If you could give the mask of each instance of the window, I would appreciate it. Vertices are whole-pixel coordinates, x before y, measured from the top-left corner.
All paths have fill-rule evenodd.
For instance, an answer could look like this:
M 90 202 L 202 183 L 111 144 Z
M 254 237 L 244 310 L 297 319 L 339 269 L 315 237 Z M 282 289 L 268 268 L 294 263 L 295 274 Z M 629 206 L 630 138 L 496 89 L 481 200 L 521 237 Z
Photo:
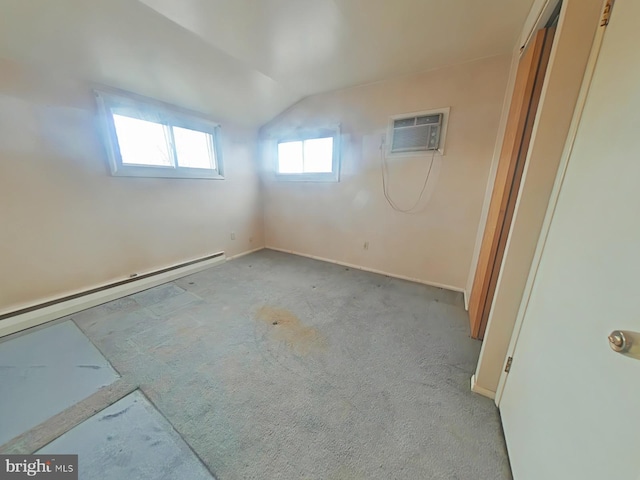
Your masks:
M 338 159 L 339 145 L 339 129 L 325 129 L 306 134 L 300 134 L 295 137 L 279 140 L 277 144 L 277 155 L 276 174 L 278 179 L 287 180 L 312 181 L 339 181 L 339 164 Z
M 112 175 L 125 176 L 195 178 L 223 179 L 219 141 L 219 125 L 212 122 L 194 113 L 183 111 L 156 101 L 131 94 L 96 91 Z

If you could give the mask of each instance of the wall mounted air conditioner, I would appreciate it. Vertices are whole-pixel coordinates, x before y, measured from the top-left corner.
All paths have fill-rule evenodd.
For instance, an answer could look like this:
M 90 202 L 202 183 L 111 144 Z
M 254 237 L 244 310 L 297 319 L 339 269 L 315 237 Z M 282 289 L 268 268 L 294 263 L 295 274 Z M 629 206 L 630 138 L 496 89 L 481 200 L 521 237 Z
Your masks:
M 387 155 L 418 154 L 422 153 L 437 152 L 444 155 L 444 143 L 449 112 L 449 108 L 439 109 L 391 116 L 389 122 Z

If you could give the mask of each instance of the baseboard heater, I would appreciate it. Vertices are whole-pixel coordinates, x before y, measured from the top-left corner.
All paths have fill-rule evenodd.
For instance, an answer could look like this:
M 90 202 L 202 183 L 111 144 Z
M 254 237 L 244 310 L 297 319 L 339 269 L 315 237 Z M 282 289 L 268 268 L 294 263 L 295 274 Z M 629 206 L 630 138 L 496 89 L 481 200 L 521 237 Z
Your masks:
M 226 261 L 225 252 L 220 252 L 189 261 L 97 287 L 33 305 L 0 315 L 0 338 L 13 333 L 42 324 L 55 319 L 119 298 L 130 295 L 202 270 Z

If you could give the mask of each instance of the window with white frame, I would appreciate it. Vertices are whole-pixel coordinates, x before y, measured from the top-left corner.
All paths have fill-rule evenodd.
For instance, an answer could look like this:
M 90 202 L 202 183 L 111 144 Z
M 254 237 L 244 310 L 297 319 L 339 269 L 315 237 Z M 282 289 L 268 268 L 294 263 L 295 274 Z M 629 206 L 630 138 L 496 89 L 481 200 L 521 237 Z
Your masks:
M 95 91 L 102 122 L 111 171 L 113 175 L 124 176 L 194 178 L 223 179 L 221 152 L 219 146 L 219 125 L 197 114 L 179 109 L 151 99 L 121 92 Z
M 300 133 L 293 136 L 278 140 L 276 155 L 276 174 L 279 179 L 286 180 L 315 181 L 339 181 L 339 128 L 317 130 L 312 132 Z

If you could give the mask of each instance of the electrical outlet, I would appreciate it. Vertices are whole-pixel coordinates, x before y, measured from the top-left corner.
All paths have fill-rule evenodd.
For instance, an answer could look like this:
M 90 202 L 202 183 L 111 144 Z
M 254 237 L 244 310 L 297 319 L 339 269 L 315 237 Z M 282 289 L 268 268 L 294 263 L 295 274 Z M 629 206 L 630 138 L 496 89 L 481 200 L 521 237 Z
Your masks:
M 230 236 L 231 238 L 231 240 L 235 240 L 236 239 L 236 235 L 235 232 L 231 232 Z
M 365 242 L 364 243 L 363 248 L 364 250 L 368 250 L 369 248 L 369 242 L 367 241 Z

